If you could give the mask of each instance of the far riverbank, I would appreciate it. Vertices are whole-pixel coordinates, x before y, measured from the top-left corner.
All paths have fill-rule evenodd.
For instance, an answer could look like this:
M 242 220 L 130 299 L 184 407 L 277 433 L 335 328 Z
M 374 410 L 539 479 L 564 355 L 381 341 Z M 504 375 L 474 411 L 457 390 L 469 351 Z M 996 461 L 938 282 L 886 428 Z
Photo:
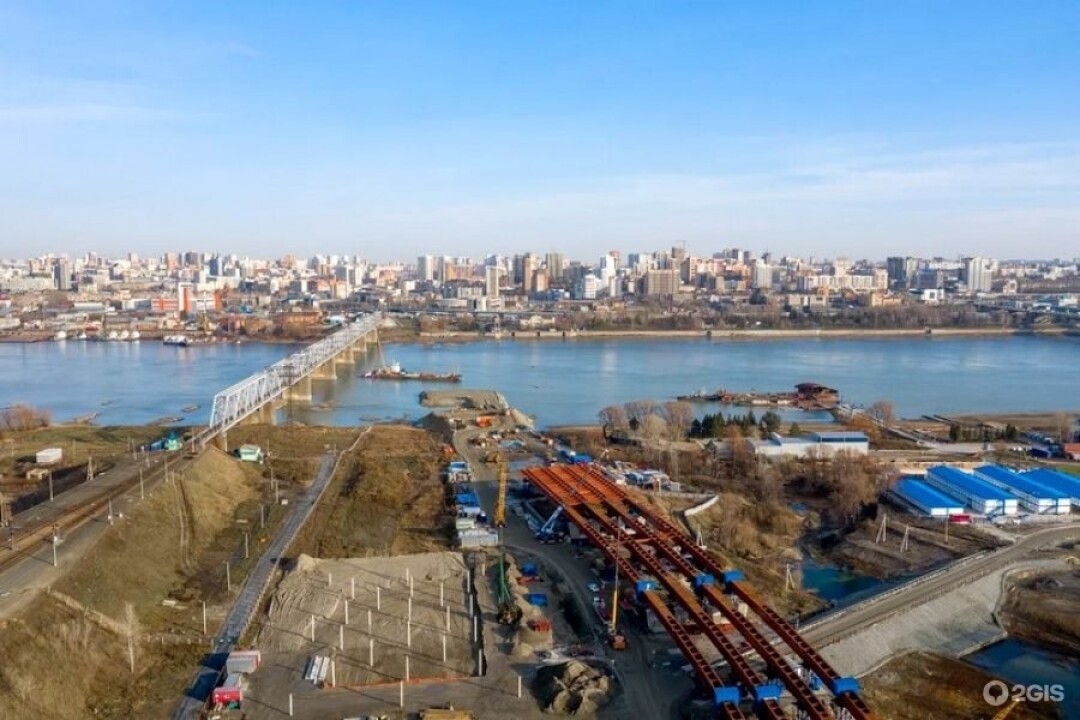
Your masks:
M 394 335 L 389 342 L 405 344 L 412 342 L 466 342 L 484 340 L 592 340 L 596 339 L 655 340 L 661 339 L 684 340 L 758 340 L 888 338 L 946 337 L 951 338 L 1080 336 L 1078 331 L 1056 327 L 1038 330 L 1006 328 L 935 328 L 913 329 L 879 328 L 800 329 L 698 330 L 595 330 L 573 331 L 538 330 L 504 331 L 499 335 L 466 331 L 422 332 L 414 336 Z

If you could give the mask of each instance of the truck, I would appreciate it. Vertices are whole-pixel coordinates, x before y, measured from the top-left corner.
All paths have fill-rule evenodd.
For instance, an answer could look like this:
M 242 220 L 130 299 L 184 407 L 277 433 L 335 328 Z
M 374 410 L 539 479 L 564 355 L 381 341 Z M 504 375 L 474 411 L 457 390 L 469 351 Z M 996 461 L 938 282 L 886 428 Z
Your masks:
M 243 702 L 246 683 L 243 675 L 239 673 L 233 673 L 227 675 L 222 685 L 214 688 L 211 698 L 212 705 L 227 708 L 240 708 Z

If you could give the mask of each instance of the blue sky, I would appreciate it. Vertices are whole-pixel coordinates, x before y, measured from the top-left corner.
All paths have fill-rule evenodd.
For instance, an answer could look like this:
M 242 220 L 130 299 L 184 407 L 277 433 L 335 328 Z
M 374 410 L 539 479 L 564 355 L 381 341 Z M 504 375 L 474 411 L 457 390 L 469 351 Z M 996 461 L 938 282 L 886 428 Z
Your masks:
M 1080 2 L 634 2 L 158 2 L 154 1 L 0 2 L 0 255 L 202 249 L 263 256 L 339 251 L 381 260 L 427 253 L 463 255 L 558 250 L 589 261 L 607 249 L 646 250 L 680 244 L 701 255 L 727 246 L 820 256 L 882 257 L 897 253 L 1072 258 L 1080 246 Z

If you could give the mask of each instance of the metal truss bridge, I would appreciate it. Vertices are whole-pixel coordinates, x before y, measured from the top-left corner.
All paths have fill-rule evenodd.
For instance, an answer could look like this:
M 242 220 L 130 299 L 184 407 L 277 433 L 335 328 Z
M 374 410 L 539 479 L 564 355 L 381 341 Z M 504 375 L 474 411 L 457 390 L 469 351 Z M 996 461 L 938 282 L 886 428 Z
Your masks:
M 372 314 L 352 323 L 346 324 L 339 330 L 218 393 L 214 397 L 209 425 L 192 441 L 199 447 L 205 446 L 208 441 L 230 429 L 285 393 L 288 388 L 308 377 L 316 370 L 370 334 L 376 332 L 382 315 Z

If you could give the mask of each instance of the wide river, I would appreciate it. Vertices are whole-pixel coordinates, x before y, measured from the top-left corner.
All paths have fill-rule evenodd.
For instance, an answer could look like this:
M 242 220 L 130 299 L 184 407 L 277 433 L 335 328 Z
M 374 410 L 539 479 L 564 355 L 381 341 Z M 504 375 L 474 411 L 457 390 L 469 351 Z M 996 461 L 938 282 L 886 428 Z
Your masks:
M 846 401 L 867 404 L 885 397 L 893 402 L 899 416 L 952 413 L 1080 410 L 1080 386 L 1075 375 L 1080 355 L 1080 338 L 1039 337 L 931 338 L 894 339 L 670 340 L 510 340 L 428 345 L 385 345 L 384 361 L 399 361 L 406 369 L 461 372 L 466 387 L 495 388 L 542 425 L 593 423 L 601 406 L 644 398 L 663 400 L 700 389 L 786 390 L 801 381 L 816 381 L 838 388 Z M 96 412 L 98 424 L 139 424 L 163 417 L 184 417 L 184 423 L 206 422 L 214 393 L 289 354 L 296 347 L 258 344 L 222 344 L 182 348 L 149 341 L 135 343 L 72 341 L 0 345 L 0 407 L 19 402 L 49 409 L 58 421 Z M 364 420 L 419 417 L 424 411 L 416 402 L 422 383 L 363 380 L 359 374 L 379 361 L 376 353 L 334 383 L 314 381 L 314 410 L 297 403 L 291 410 L 296 421 L 326 424 L 356 424 Z

